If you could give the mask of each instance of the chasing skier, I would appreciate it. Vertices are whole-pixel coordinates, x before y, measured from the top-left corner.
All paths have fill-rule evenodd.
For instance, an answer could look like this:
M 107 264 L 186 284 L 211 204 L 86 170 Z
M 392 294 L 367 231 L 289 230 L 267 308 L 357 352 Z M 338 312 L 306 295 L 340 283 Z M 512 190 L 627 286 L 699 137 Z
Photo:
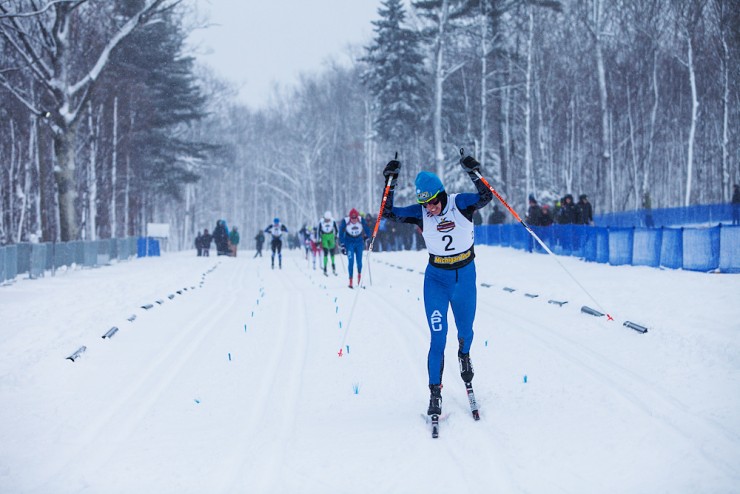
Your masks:
M 277 253 L 278 258 L 279 268 L 282 269 L 282 234 L 288 232 L 287 228 L 282 224 L 280 222 L 279 218 L 275 217 L 271 225 L 268 226 L 264 231 L 272 236 L 271 245 L 271 266 L 273 270 L 275 266 L 275 257 Z
M 393 207 L 394 190 L 401 165 L 400 161 L 392 160 L 386 165 L 383 174 L 390 186 L 382 216 L 393 221 L 412 224 L 420 227 L 429 255 L 429 262 L 425 271 L 423 288 L 426 317 L 431 336 L 427 365 L 429 381 L 430 399 L 427 414 L 432 417 L 433 437 L 437 437 L 437 426 L 442 404 L 441 390 L 445 348 L 448 328 L 447 313 L 451 305 L 458 332 L 458 358 L 461 376 L 465 384 L 474 418 L 479 418 L 471 383 L 474 374 L 470 356 L 477 296 L 475 263 L 473 214 L 491 201 L 493 196 L 477 175 L 481 165 L 472 157 L 468 156 L 460 160 L 460 164 L 476 186 L 477 193 L 448 194 L 438 176 L 428 171 L 419 172 L 415 180 L 417 204 L 404 207 Z
M 319 223 L 318 227 L 321 241 L 321 246 L 323 250 L 323 267 L 324 275 L 328 276 L 327 271 L 328 257 L 330 254 L 333 274 L 336 276 L 335 259 L 336 241 L 338 232 L 337 224 L 332 218 L 331 212 L 327 210 Z
M 357 285 L 359 288 L 361 283 L 362 261 L 362 256 L 364 248 L 365 237 L 370 237 L 370 230 L 368 226 L 357 210 L 353 208 L 349 211 L 349 216 L 343 219 L 340 224 L 339 231 L 339 240 L 343 254 L 348 255 L 348 260 L 349 288 L 353 288 L 353 271 L 355 259 L 357 263 Z

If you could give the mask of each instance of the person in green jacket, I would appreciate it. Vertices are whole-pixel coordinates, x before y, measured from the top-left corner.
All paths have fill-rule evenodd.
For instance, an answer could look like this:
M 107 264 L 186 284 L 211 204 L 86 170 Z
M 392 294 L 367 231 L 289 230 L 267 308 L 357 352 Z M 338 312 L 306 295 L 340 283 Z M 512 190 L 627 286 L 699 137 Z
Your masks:
M 237 248 L 240 240 L 240 236 L 237 230 L 237 226 L 234 226 L 231 231 L 229 235 L 229 241 L 231 256 L 236 257 L 237 253 Z
M 323 267 L 324 275 L 328 277 L 327 270 L 328 258 L 330 255 L 333 274 L 337 275 L 335 264 L 335 253 L 338 230 L 337 224 L 334 220 L 330 211 L 326 211 L 318 226 L 321 242 L 321 246 L 323 250 Z

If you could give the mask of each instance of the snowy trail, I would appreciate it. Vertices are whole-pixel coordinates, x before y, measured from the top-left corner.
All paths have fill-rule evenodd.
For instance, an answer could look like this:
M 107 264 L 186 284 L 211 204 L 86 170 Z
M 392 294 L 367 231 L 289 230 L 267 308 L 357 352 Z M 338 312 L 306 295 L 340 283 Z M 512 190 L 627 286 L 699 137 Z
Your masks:
M 429 398 L 426 365 L 429 337 L 424 317 L 422 290 L 426 257 L 423 252 L 375 253 L 364 271 L 366 289 L 347 289 L 346 259 L 336 261 L 339 276 L 325 277 L 296 251 L 284 251 L 283 270 L 270 270 L 268 258 L 195 258 L 190 252 L 128 262 L 96 270 L 83 270 L 0 288 L 0 316 L 13 330 L 0 329 L 0 399 L 15 406 L 0 407 L 0 490 L 17 493 L 238 492 L 260 493 L 283 492 L 455 492 L 656 493 L 731 492 L 740 480 L 740 342 L 736 325 L 740 312 L 731 301 L 740 288 L 740 277 L 596 266 L 565 258 L 569 268 L 612 307 L 642 315 L 654 324 L 647 336 L 581 313 L 577 290 L 564 286 L 547 258 L 514 251 L 482 248 L 478 253 L 478 306 L 472 355 L 481 421 L 473 421 L 458 368 L 454 320 L 451 315 L 443 381 L 443 410 L 450 414 L 435 441 L 423 418 Z M 82 343 L 89 349 L 77 363 L 63 358 Z M 565 296 L 571 301 L 563 307 L 546 303 L 549 296 Z M 702 313 L 683 308 L 702 294 Z M 99 336 L 113 324 L 121 329 L 111 340 Z M 136 307 L 162 299 L 149 311 Z M 540 292 L 538 299 L 523 296 L 526 290 Z M 343 357 L 337 353 L 347 330 Z

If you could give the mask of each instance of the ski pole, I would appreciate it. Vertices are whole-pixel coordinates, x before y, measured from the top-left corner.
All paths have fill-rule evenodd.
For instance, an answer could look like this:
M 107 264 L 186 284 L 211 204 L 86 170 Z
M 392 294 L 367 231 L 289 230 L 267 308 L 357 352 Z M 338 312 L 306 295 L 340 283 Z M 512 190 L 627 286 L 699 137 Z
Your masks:
M 514 217 L 538 243 L 560 266 L 576 284 L 594 303 L 598 307 L 606 314 L 608 320 L 613 320 L 613 317 L 605 310 L 601 306 L 595 299 L 560 261 L 559 259 L 531 228 L 516 212 L 507 202 L 490 184 L 480 173 L 477 169 L 474 173 L 481 181 L 506 208 Z M 464 156 L 464 149 L 460 147 L 460 155 Z
M 372 235 L 371 240 L 368 251 L 368 256 L 372 252 L 374 243 L 378 230 L 381 219 L 389 193 L 392 179 L 394 177 L 389 176 L 386 183 L 379 212 L 378 213 L 375 226 Z M 398 154 L 396 151 L 394 160 L 398 158 Z
M 393 177 L 389 176 L 386 183 L 380 208 L 372 235 L 370 244 L 368 249 L 367 260 L 368 271 L 371 278 L 370 263 L 370 257 L 381 219 L 390 189 L 391 183 Z M 344 331 L 341 345 L 338 354 L 339 358 L 343 356 L 343 351 L 354 313 L 355 308 L 360 291 L 362 287 L 358 286 L 349 315 L 348 321 Z M 398 158 L 398 152 L 396 152 L 394 160 Z

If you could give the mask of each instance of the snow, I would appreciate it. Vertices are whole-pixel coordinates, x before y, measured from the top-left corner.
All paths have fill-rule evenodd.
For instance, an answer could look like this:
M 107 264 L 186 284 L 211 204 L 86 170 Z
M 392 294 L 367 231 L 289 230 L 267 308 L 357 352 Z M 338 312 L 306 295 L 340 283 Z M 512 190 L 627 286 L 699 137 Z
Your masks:
M 740 487 L 740 277 L 628 266 L 613 267 L 562 257 L 559 264 L 546 255 L 482 246 L 477 247 L 478 310 L 471 354 L 476 373 L 474 383 L 482 420 L 473 421 L 457 367 L 454 319 L 448 336 L 442 410 L 450 415 L 434 440 L 423 418 L 428 402 L 426 367 L 428 332 L 423 318 L 422 275 L 428 257 L 425 252 L 372 253 L 364 269 L 365 290 L 346 288 L 346 258 L 337 258 L 338 278 L 312 270 L 299 251 L 285 251 L 282 270 L 270 270 L 269 257 L 255 259 L 245 250 L 236 258 L 196 257 L 193 251 L 134 260 L 96 269 L 81 269 L 0 287 L 0 428 L 0 493 L 369 493 L 594 493 L 730 493 Z M 596 301 L 615 321 L 583 314 L 579 309 Z M 645 335 L 622 326 L 626 319 L 650 328 Z M 83 345 L 88 349 L 75 361 L 65 359 Z M 115 325 L 119 330 L 112 338 L 100 338 Z M 568 301 L 562 307 L 547 300 Z

